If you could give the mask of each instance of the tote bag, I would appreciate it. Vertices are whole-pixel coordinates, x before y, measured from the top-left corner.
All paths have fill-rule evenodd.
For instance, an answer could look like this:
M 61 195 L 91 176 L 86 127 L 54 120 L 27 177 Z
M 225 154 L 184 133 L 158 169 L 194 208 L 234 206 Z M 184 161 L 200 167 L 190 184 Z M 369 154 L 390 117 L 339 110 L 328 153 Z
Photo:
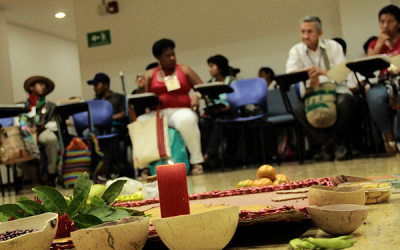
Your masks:
M 147 120 L 135 121 L 128 125 L 129 134 L 132 142 L 134 167 L 140 169 L 148 166 L 152 162 L 160 159 L 167 158 L 171 157 L 171 151 L 168 133 L 168 129 L 167 116 L 160 114 L 158 110 L 155 116 Z
M 23 162 L 28 161 L 34 159 L 31 155 L 26 149 L 21 130 L 19 126 L 12 126 L 8 127 L 0 127 L 0 163 L 6 165 Z

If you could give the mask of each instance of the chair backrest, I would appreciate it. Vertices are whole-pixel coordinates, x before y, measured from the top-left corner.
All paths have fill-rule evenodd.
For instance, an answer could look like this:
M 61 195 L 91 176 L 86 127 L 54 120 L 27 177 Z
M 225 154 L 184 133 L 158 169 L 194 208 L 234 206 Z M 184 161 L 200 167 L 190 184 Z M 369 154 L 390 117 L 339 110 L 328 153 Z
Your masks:
M 267 97 L 267 84 L 265 80 L 261 78 L 252 78 L 250 79 L 240 80 L 235 82 L 230 85 L 234 90 L 234 92 L 227 94 L 227 99 L 232 113 L 235 118 L 240 117 L 239 109 L 244 106 L 252 104 L 256 105 L 261 108 L 262 114 L 268 114 Z
M 111 132 L 112 123 L 113 109 L 111 103 L 105 100 L 90 100 L 86 102 L 89 104 L 89 105 L 93 123 L 94 126 L 100 126 L 104 128 L 107 135 Z M 88 121 L 88 112 L 83 112 L 72 115 L 74 122 L 75 128 L 77 132 L 78 136 L 83 137 L 83 131 L 89 126 Z
M 268 91 L 268 115 L 269 117 L 279 115 L 288 114 L 286 107 L 285 107 L 281 92 L 279 89 L 276 89 Z M 290 102 L 292 106 L 299 100 L 298 94 L 298 87 L 296 87 L 298 84 L 295 85 L 290 87 L 289 91 L 287 93 Z
M 4 127 L 9 127 L 14 125 L 14 117 L 8 117 L 6 118 L 0 118 L 0 124 Z

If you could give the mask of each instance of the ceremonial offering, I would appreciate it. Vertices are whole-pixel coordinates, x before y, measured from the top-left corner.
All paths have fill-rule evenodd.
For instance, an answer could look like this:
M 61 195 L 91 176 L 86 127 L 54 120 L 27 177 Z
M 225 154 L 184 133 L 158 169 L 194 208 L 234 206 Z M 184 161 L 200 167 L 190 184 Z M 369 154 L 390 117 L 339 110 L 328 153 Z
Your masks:
M 361 182 L 357 183 L 345 183 L 338 185 L 341 187 L 346 187 L 361 186 L 365 190 L 366 198 L 365 204 L 373 204 L 385 202 L 390 202 L 392 189 L 393 191 L 394 189 L 390 182 L 383 183 L 373 182 Z
M 184 215 L 168 218 L 156 219 L 152 222 L 163 243 L 170 249 L 180 249 L 184 250 L 189 249 L 193 250 L 197 249 L 201 250 L 206 249 L 223 249 L 229 242 L 232 238 L 236 230 L 238 224 L 239 212 L 239 207 L 235 206 L 224 208 L 197 214 Z
M 351 233 L 358 229 L 366 218 L 368 214 L 369 207 L 365 206 L 345 204 L 340 205 L 333 205 L 320 207 L 316 206 L 311 206 L 307 208 L 308 212 L 316 226 L 325 232 L 332 235 L 346 235 Z
M 162 218 L 165 218 L 179 215 L 190 214 L 189 199 L 187 183 L 185 163 L 179 163 L 178 164 L 166 165 L 160 165 L 156 167 L 158 183 L 159 194 L 159 198 Z
M 83 229 L 72 232 L 71 234 L 73 242 L 77 250 L 94 250 L 92 249 L 101 250 L 124 249 L 142 249 L 147 241 L 149 226 L 149 221 L 147 217 L 129 217 L 118 220 L 109 222 L 96 226 L 87 229 Z
M 344 204 L 365 205 L 365 194 L 364 189 L 360 186 L 336 187 L 332 187 L 317 185 L 319 186 L 313 186 L 309 188 L 308 195 L 308 201 L 309 205 L 324 206 L 331 205 Z
M 48 250 L 52 243 L 57 231 L 58 219 L 58 215 L 54 213 L 47 213 L 39 215 L 15 220 L 0 224 L 0 233 L 3 240 L 0 243 L 0 249 L 15 250 Z M 18 232 L 15 231 L 18 229 Z M 13 237 L 9 236 L 13 235 Z

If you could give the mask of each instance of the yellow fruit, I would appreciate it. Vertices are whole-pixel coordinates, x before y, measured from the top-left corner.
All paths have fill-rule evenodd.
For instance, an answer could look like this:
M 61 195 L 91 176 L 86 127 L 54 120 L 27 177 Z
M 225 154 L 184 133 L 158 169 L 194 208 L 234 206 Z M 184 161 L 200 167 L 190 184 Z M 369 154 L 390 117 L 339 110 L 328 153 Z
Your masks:
M 254 180 L 252 184 L 252 186 L 264 186 L 273 185 L 273 182 L 268 178 L 263 178 L 255 180 Z
M 272 181 L 274 181 L 276 176 L 276 171 L 274 167 L 266 164 L 259 167 L 259 169 L 257 171 L 257 175 L 258 179 L 265 178 L 267 178 L 271 180 Z
M 290 181 L 288 177 L 282 174 L 278 174 L 278 176 L 277 174 L 273 183 L 273 185 L 278 185 L 284 183 L 290 183 Z
M 253 182 L 252 180 L 242 180 L 244 181 L 240 181 L 237 185 L 236 187 L 239 188 L 244 187 L 248 187 L 252 186 Z

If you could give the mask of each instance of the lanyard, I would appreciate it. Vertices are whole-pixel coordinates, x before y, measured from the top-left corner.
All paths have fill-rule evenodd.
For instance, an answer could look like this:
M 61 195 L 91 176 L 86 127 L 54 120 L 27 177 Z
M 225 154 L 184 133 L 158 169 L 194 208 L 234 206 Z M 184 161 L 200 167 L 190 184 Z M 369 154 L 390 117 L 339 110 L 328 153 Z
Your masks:
M 309 54 L 308 50 L 307 48 L 306 53 L 313 66 L 317 66 L 314 61 Z M 322 55 L 323 54 L 323 50 L 324 49 L 320 48 L 321 52 L 319 58 L 318 64 L 318 68 L 320 68 Z

